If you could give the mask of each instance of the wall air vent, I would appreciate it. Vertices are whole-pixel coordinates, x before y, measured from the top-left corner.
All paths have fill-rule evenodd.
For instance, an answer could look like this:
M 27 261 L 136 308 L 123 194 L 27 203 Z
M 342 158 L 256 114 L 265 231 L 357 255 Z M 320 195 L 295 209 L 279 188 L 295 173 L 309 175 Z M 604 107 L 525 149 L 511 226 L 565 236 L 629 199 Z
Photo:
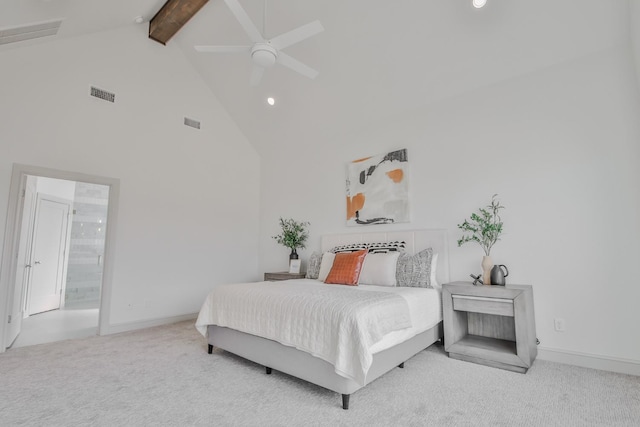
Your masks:
M 196 129 L 200 129 L 201 125 L 199 121 L 185 117 L 184 119 L 184 123 L 187 127 L 188 126 L 192 127 Z
M 63 20 L 57 20 L 55 21 L 51 21 L 17 27 L 5 28 L 0 29 L 0 45 L 6 44 L 49 36 L 56 35 Z
M 115 93 L 112 93 L 92 86 L 90 94 L 95 97 L 114 103 L 115 101 Z

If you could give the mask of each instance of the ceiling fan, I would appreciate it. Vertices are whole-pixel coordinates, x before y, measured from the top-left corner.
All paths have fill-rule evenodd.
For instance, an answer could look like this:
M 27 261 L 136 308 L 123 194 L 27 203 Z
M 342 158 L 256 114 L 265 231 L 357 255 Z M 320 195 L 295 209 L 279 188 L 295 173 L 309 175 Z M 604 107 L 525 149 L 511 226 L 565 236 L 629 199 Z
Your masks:
M 309 78 L 314 79 L 319 72 L 283 52 L 282 49 L 298 43 L 325 30 L 321 23 L 317 20 L 267 40 L 260 32 L 237 0 L 224 0 L 251 40 L 252 45 L 240 46 L 217 46 L 195 45 L 195 50 L 199 52 L 222 53 L 250 53 L 254 66 L 250 81 L 251 86 L 258 86 L 265 69 L 278 63 Z M 266 0 L 265 1 L 265 17 L 266 15 Z

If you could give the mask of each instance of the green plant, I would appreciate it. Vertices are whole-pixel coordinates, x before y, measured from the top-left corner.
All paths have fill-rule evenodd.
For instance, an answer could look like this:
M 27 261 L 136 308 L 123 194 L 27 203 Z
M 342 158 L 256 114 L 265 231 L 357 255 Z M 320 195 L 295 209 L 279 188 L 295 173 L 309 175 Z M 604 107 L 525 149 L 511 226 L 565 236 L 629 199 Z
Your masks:
M 292 219 L 286 219 L 280 218 L 279 222 L 283 232 L 275 236 L 272 236 L 278 243 L 292 250 L 296 250 L 298 248 L 305 248 L 305 244 L 308 237 L 308 232 L 306 228 L 311 223 L 307 222 L 299 222 Z
M 466 242 L 477 242 L 483 249 L 486 256 L 489 256 L 492 246 L 498 241 L 503 229 L 503 223 L 499 214 L 499 211 L 504 208 L 496 198 L 498 194 L 494 194 L 492 198 L 491 204 L 479 209 L 479 214 L 473 212 L 469 220 L 465 219 L 462 224 L 458 224 L 458 228 L 464 232 L 469 234 L 463 234 L 462 238 L 458 240 L 458 246 L 462 246 Z

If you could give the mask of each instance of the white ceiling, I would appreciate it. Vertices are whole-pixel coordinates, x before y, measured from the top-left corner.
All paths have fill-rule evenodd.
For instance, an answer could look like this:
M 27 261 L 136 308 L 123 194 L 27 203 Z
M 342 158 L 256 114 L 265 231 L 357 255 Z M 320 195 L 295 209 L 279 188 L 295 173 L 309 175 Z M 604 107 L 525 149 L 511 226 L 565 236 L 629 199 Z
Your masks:
M 318 142 L 340 132 L 358 128 L 472 90 L 620 44 L 629 42 L 629 1 L 622 0 L 489 0 L 483 9 L 472 8 L 471 0 L 267 0 L 266 34 L 269 38 L 317 19 L 323 23 L 325 31 L 284 51 L 320 72 L 314 81 L 278 65 L 266 71 L 258 88 L 248 85 L 252 65 L 248 55 L 196 53 L 192 45 L 248 44 L 247 36 L 222 0 L 210 0 L 200 11 L 170 42 L 178 45 L 252 143 L 262 154 L 278 143 L 294 144 L 307 140 Z M 148 21 L 166 0 L 0 0 L 0 29 L 54 19 L 65 18 L 57 38 L 69 37 L 134 24 L 133 19 L 140 14 Z M 239 0 L 253 21 L 262 30 L 264 1 L 260 0 Z M 26 44 L 48 42 L 40 40 L 17 43 L 0 49 L 14 49 Z M 266 96 L 274 96 L 278 102 L 274 108 L 265 104 Z

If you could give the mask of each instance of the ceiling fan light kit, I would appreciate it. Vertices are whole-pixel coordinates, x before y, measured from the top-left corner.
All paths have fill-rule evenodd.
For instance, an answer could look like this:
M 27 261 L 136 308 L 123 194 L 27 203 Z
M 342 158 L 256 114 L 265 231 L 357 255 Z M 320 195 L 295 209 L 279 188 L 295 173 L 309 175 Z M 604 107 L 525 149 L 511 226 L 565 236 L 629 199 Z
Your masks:
M 252 58 L 255 64 L 259 66 L 264 68 L 268 68 L 274 65 L 277 59 L 278 54 L 276 49 L 266 43 L 256 43 L 253 47 L 251 53 Z
M 261 80 L 264 70 L 278 63 L 308 78 L 313 79 L 318 75 L 317 71 L 283 52 L 282 49 L 298 43 L 325 30 L 319 21 L 314 21 L 270 39 L 266 39 L 251 20 L 237 0 L 225 0 L 225 2 L 251 40 L 252 45 L 242 46 L 208 46 L 200 45 L 194 46 L 196 51 L 207 53 L 243 53 L 250 52 L 254 67 L 250 79 L 251 86 L 257 86 Z

